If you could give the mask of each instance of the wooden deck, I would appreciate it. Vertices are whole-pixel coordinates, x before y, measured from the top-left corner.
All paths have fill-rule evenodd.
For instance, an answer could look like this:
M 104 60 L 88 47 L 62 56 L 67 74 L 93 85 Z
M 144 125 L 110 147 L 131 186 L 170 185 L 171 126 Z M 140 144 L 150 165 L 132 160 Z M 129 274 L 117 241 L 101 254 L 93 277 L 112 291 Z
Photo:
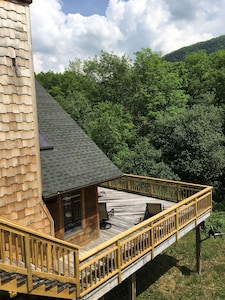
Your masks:
M 114 188 L 129 189 L 130 193 L 108 189 L 99 188 L 99 202 L 105 202 L 109 212 L 113 207 L 115 214 L 109 220 L 111 227 L 107 229 L 102 229 L 100 238 L 81 249 L 75 245 L 38 232 L 6 219 L 0 217 L 1 241 L 0 257 L 0 277 L 5 277 L 0 282 L 0 289 L 17 293 L 70 299 L 96 300 L 102 297 L 109 291 L 128 278 L 166 249 L 200 224 L 211 215 L 212 207 L 212 187 L 143 177 L 130 175 L 126 175 L 124 179 L 108 183 L 108 187 Z M 144 217 L 145 208 L 147 202 L 163 204 L 165 210 L 151 218 L 139 223 L 140 219 Z M 140 196 L 134 193 L 139 192 L 150 196 Z M 170 202 L 177 198 L 178 203 Z M 167 201 L 159 200 L 158 198 L 169 200 Z
M 80 249 L 80 253 L 84 253 L 89 250 L 99 245 L 113 237 L 132 227 L 136 224 L 140 222 L 140 219 L 144 220 L 143 219 L 147 202 L 158 203 L 162 203 L 165 210 L 175 204 L 174 202 L 167 201 L 131 193 L 99 187 L 99 202 L 106 202 L 108 211 L 114 208 L 114 216 L 110 217 L 108 224 L 105 229 L 100 229 L 100 237 Z

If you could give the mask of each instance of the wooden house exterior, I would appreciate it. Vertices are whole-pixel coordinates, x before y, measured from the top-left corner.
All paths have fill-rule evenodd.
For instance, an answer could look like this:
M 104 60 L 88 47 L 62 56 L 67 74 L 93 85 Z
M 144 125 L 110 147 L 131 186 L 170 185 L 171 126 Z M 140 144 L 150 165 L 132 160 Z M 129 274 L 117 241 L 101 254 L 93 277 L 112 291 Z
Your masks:
M 40 160 L 36 106 L 35 96 L 34 77 L 31 47 L 31 40 L 29 14 L 29 4 L 33 1 L 27 0 L 22 0 L 12 1 L 0 0 L 0 83 L 0 149 L 1 153 L 0 162 L 0 170 L 1 174 L 0 181 L 0 215 L 11 220 L 15 220 L 23 225 L 28 226 L 48 234 L 54 234 L 53 221 L 42 198 Z
M 0 299 L 2 291 L 7 291 L 13 298 L 17 293 L 66 299 L 97 300 L 125 280 L 131 278 L 133 289 L 131 299 L 135 299 L 135 273 L 144 265 L 191 230 L 196 229 L 196 254 L 198 268 L 200 253 L 200 225 L 211 215 L 212 205 L 212 187 L 132 175 L 125 175 L 113 164 L 59 105 L 34 79 L 31 44 L 29 13 L 29 5 L 33 0 L 0 0 L 0 169 Z M 100 236 L 97 186 L 102 183 L 108 188 L 149 197 L 169 201 L 175 204 L 156 215 L 137 224 L 132 224 L 129 229 L 124 230 L 111 238 L 107 236 L 106 240 L 86 251 L 84 247 L 79 246 L 90 242 Z

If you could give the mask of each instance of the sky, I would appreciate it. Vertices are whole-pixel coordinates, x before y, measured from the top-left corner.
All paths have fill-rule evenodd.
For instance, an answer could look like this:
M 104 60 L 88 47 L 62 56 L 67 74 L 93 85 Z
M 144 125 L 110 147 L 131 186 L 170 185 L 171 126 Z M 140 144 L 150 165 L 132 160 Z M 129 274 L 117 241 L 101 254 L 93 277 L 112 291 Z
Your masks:
M 51 71 L 56 72 L 62 72 L 69 67 L 69 62 L 78 59 L 85 60 L 100 54 L 101 50 L 118 55 L 126 55 L 131 58 L 134 58 L 134 53 L 144 48 L 149 48 L 154 52 L 160 52 L 164 55 L 185 46 L 210 39 L 225 34 L 225 0 L 121 0 L 34 0 L 30 7 L 34 68 L 36 73 Z

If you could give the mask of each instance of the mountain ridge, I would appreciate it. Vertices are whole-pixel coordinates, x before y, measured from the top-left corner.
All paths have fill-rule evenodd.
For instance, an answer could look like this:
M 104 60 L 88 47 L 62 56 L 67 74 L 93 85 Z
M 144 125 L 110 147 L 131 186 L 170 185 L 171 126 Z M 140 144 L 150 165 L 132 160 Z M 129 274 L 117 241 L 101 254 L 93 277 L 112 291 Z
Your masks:
M 186 46 L 174 51 L 167 54 L 163 57 L 168 61 L 173 62 L 180 61 L 184 60 L 185 56 L 190 53 L 195 52 L 202 51 L 200 50 L 205 50 L 207 54 L 209 54 L 218 50 L 225 49 L 225 35 L 221 35 L 221 36 L 214 38 L 210 39 L 206 41 L 196 43 L 189 46 Z

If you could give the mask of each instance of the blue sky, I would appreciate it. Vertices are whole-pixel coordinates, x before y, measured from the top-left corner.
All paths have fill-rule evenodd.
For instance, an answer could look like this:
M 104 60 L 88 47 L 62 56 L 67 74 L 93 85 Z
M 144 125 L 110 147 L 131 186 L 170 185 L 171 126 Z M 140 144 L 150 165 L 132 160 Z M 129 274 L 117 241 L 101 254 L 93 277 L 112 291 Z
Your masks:
M 105 15 L 105 11 L 107 7 L 108 3 L 108 0 L 62 0 L 63 6 L 62 4 L 62 9 L 64 13 L 68 14 L 69 13 L 79 13 L 85 16 L 89 16 L 94 14 Z
M 131 58 L 134 57 L 134 53 L 144 48 L 149 48 L 154 52 L 159 52 L 163 55 L 179 48 L 220 36 L 225 34 L 225 0 L 121 0 L 33 0 L 30 9 L 32 37 L 34 64 L 34 68 L 36 73 L 48 71 L 62 72 L 69 66 L 69 62 L 78 59 L 85 60 L 100 54 L 101 50 L 118 55 L 125 55 Z

